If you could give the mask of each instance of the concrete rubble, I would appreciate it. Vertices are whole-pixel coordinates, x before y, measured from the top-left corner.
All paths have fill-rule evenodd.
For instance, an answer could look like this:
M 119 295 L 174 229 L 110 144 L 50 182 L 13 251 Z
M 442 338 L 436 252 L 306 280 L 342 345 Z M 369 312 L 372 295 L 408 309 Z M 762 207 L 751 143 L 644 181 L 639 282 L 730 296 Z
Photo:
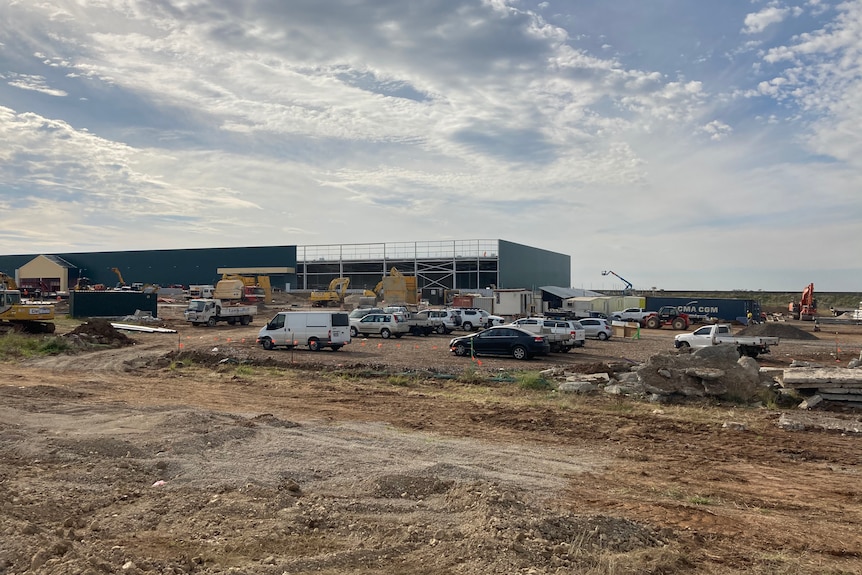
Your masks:
M 756 401 L 761 397 L 763 390 L 774 384 L 771 376 L 762 376 L 755 360 L 748 357 L 740 358 L 735 346 L 716 346 L 687 353 L 671 352 L 652 356 L 647 362 L 639 365 L 622 364 L 618 366 L 607 366 L 608 371 L 596 374 L 572 374 L 558 368 L 547 370 L 543 374 L 559 381 L 557 389 L 562 393 L 588 393 L 602 391 L 610 394 L 640 397 L 659 403 L 667 403 L 695 398 L 706 398 L 731 399 L 739 401 Z M 618 367 L 625 371 L 613 371 Z

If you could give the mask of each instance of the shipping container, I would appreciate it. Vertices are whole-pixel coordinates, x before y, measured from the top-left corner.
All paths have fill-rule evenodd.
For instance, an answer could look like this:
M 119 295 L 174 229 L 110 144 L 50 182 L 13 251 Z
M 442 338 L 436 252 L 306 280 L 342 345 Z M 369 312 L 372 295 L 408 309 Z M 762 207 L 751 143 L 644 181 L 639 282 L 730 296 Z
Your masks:
M 676 306 L 680 311 L 689 315 L 693 320 L 698 321 L 713 319 L 724 321 L 744 321 L 749 310 L 755 318 L 760 318 L 761 314 L 760 304 L 757 300 L 745 299 L 673 297 L 659 297 L 647 296 L 644 308 L 650 311 L 657 311 L 664 306 Z

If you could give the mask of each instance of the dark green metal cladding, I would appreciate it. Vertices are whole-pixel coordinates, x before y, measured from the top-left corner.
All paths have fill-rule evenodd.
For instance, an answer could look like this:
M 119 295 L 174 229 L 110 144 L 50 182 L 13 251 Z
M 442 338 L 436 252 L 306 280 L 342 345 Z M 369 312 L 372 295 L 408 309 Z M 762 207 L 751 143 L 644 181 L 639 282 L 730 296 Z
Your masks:
M 268 247 L 241 247 L 100 252 L 80 253 L 59 253 L 55 254 L 77 267 L 78 277 L 88 277 L 93 284 L 104 284 L 112 288 L 119 281 L 112 268 L 118 268 L 127 284 L 138 282 L 161 285 L 180 284 L 215 284 L 220 278 L 217 268 L 281 267 L 296 268 L 296 246 L 272 246 Z M 29 262 L 39 254 L 27 255 L 0 256 L 0 270 L 14 276 L 14 271 Z M 296 286 L 295 274 L 269 275 L 273 287 L 282 287 L 287 283 Z
M 569 286 L 571 282 L 571 258 L 566 255 L 537 248 L 510 242 L 503 240 L 499 240 L 499 272 L 501 288 L 517 288 L 536 289 L 541 286 Z

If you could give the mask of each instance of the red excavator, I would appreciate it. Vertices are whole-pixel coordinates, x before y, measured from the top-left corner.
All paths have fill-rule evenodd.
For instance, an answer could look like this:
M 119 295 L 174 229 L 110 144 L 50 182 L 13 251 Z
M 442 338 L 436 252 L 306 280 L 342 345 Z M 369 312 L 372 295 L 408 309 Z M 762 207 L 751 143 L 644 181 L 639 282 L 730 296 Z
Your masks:
M 810 321 L 814 319 L 817 314 L 817 304 L 814 295 L 814 284 L 810 283 L 803 291 L 800 301 L 794 301 L 789 303 L 788 310 L 793 318 L 797 320 Z

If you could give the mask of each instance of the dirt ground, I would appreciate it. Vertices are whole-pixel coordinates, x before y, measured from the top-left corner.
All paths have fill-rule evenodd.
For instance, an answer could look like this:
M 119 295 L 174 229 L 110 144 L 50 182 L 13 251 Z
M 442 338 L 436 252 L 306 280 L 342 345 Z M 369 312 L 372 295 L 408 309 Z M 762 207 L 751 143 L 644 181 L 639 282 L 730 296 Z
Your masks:
M 268 313 L 249 326 L 188 327 L 167 307 L 162 315 L 175 334 L 127 333 L 135 345 L 0 364 L 0 574 L 209 573 L 476 573 L 649 573 L 862 574 L 862 435 L 806 428 L 793 432 L 777 425 L 780 416 L 860 422 L 862 413 L 820 413 L 734 405 L 658 405 L 617 396 L 564 394 L 521 389 L 507 375 L 556 365 L 583 372 L 600 371 L 608 362 L 636 364 L 672 347 L 672 330 L 644 330 L 639 339 L 588 340 L 586 348 L 527 362 L 494 358 L 456 358 L 447 350 L 448 336 L 358 339 L 340 351 L 264 351 L 253 342 Z M 783 341 L 760 365 L 782 367 L 797 359 L 839 366 L 862 353 L 862 329 L 824 326 L 813 341 Z

